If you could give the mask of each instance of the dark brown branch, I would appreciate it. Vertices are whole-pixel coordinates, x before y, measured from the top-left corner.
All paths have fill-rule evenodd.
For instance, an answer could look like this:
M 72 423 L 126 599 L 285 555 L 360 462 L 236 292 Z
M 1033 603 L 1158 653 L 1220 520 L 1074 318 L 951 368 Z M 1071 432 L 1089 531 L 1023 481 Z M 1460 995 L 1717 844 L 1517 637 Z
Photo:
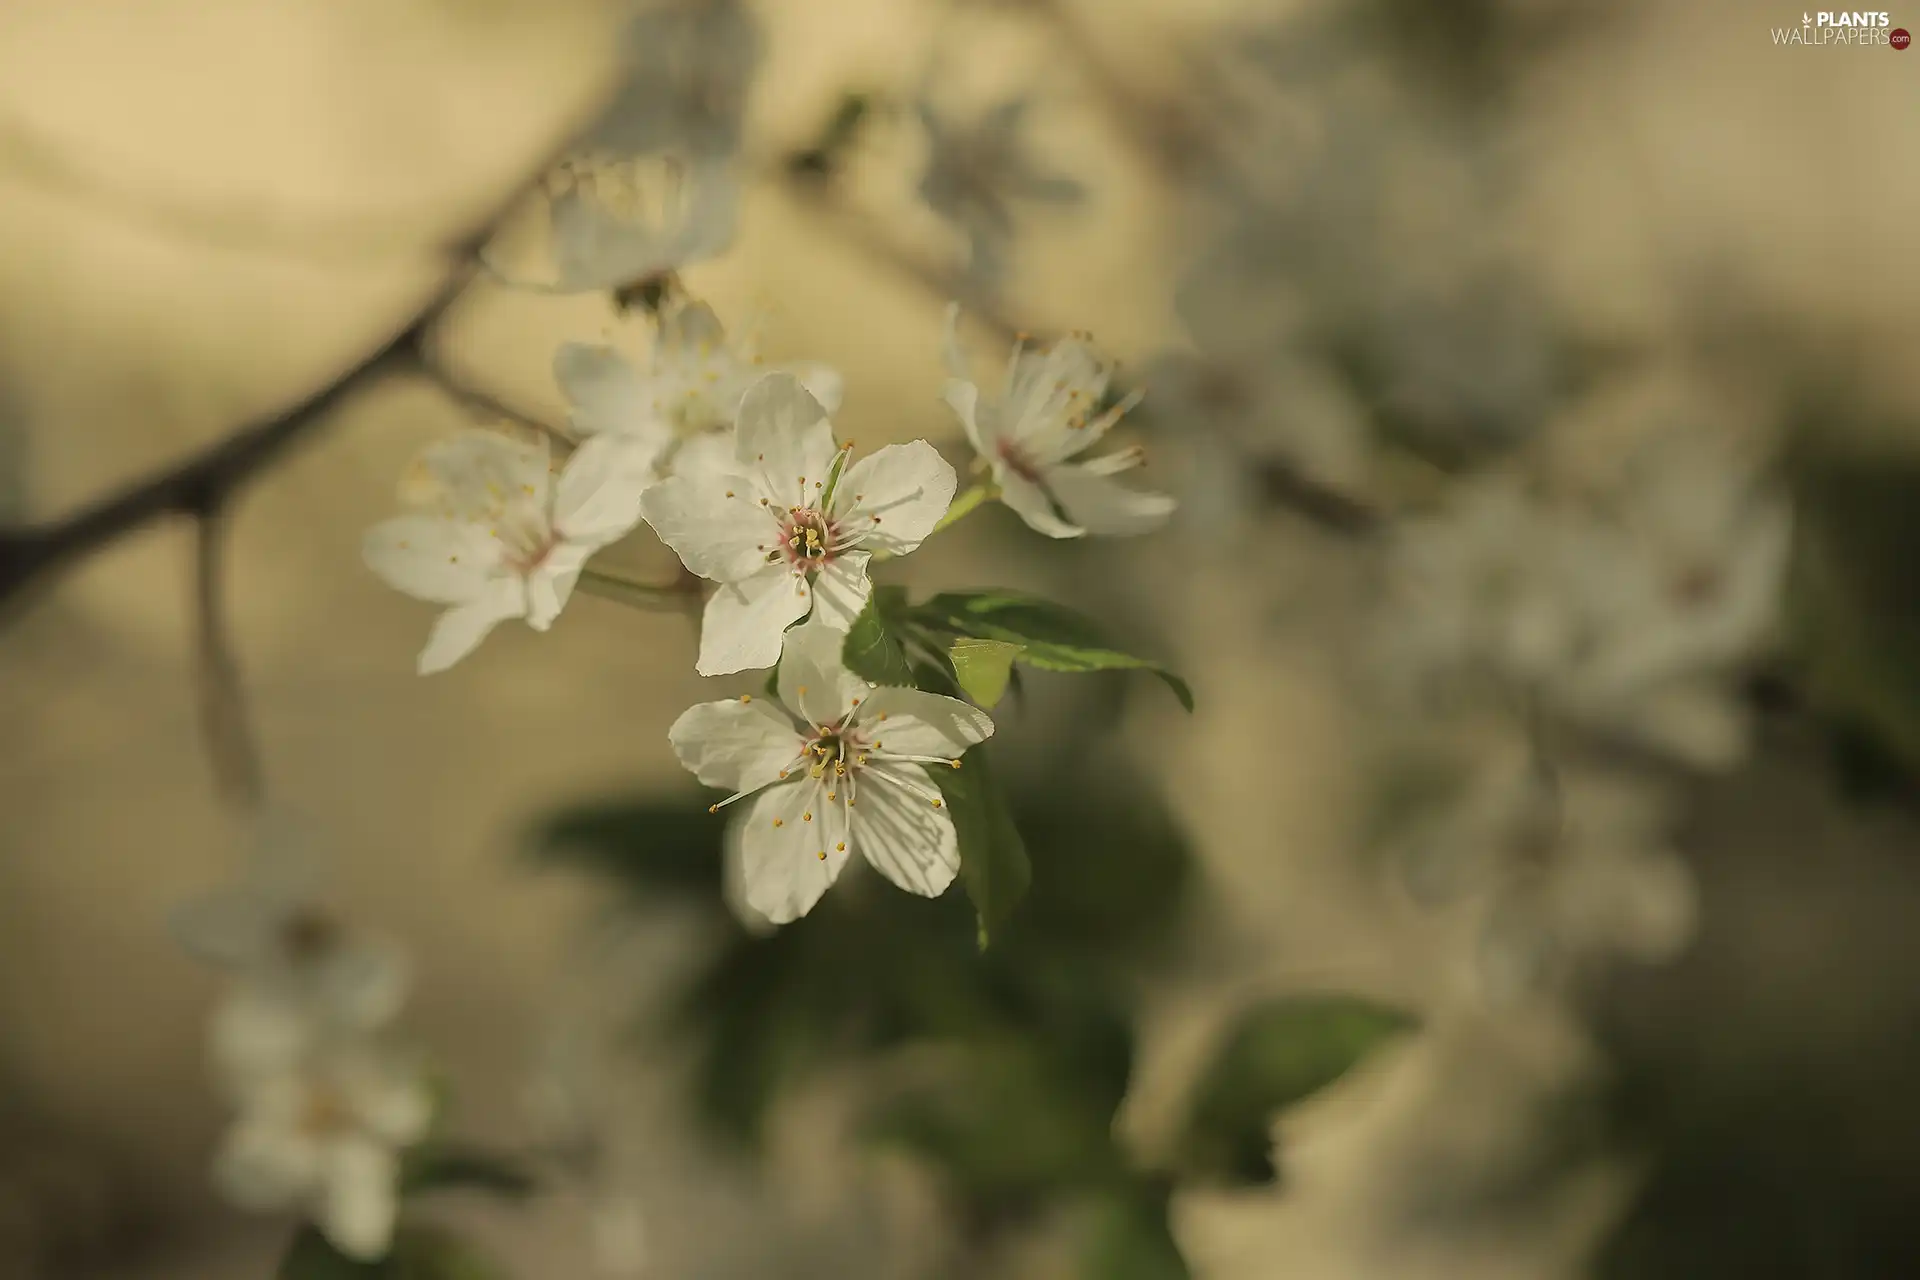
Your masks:
M 1384 515 L 1374 507 L 1341 491 L 1319 482 L 1288 466 L 1269 462 L 1260 466 L 1257 476 L 1261 493 L 1267 501 L 1289 510 L 1326 530 L 1352 538 L 1369 537 L 1380 531 L 1386 521 Z
M 372 382 L 414 363 L 414 346 L 446 297 L 456 290 L 449 287 L 413 323 L 343 375 L 283 413 L 244 428 L 212 444 L 180 464 L 97 501 L 66 518 L 46 524 L 0 531 L 0 606 L 12 602 L 31 586 L 46 582 L 88 554 L 150 524 L 171 516 L 201 517 L 220 512 L 236 489 L 309 435 L 345 401 Z
M 247 711 L 243 685 L 225 614 L 224 570 L 228 519 L 224 509 L 203 512 L 196 521 L 195 613 L 197 620 L 199 699 L 202 727 L 218 790 L 228 801 L 251 810 L 264 798 L 264 770 Z

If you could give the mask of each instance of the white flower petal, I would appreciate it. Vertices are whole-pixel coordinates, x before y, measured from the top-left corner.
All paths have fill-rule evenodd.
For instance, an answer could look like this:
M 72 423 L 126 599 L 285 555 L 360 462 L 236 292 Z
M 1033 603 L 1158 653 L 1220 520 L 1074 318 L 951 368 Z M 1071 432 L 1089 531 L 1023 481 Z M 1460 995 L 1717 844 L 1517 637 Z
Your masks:
M 566 540 L 598 547 L 622 537 L 639 523 L 641 496 L 654 480 L 654 465 L 661 450 L 640 437 L 616 434 L 590 437 L 572 455 L 559 478 L 554 497 L 553 523 L 557 533 Z
M 736 470 L 734 434 L 730 428 L 725 430 L 705 431 L 691 437 L 678 440 L 666 453 L 659 464 L 662 473 L 669 476 L 732 475 Z
M 420 675 L 434 674 L 447 669 L 471 652 L 500 621 L 526 616 L 528 605 L 525 581 L 517 576 L 499 576 L 490 580 L 483 594 L 471 601 L 447 610 L 434 622 L 426 645 L 417 659 L 417 669 Z
M 549 490 L 549 446 L 544 437 L 533 441 L 516 440 L 492 431 L 472 427 L 429 447 L 416 460 L 403 484 L 403 494 L 447 514 L 481 524 L 491 519 L 507 504 L 522 504 L 544 512 Z
M 278 993 L 244 985 L 235 987 L 215 1009 L 209 1023 L 209 1055 L 213 1069 L 222 1079 L 244 1087 L 275 1077 L 294 1068 L 307 1053 L 321 1031 L 314 1008 Z
M 759 699 L 748 702 L 735 699 L 695 705 L 684 712 L 669 729 L 668 738 L 680 762 L 704 785 L 732 792 L 746 792 L 775 782 L 780 772 L 800 757 L 804 741 L 782 714 Z
M 825 785 L 808 777 L 771 787 L 753 801 L 728 836 L 737 843 L 745 897 L 749 906 L 775 924 L 784 924 L 807 914 L 837 877 L 846 862 L 847 850 L 836 847 L 848 843 L 827 820 L 841 808 L 838 802 L 827 802 Z
M 949 814 L 926 798 L 940 795 L 924 768 L 914 765 L 873 761 L 861 773 L 857 803 L 852 810 L 853 843 L 874 867 L 899 887 L 924 897 L 937 897 L 953 882 L 959 867 L 957 837 Z
M 739 407 L 736 434 L 736 458 L 742 467 L 764 478 L 768 489 L 750 500 L 768 496 L 777 506 L 812 505 L 818 501 L 837 450 L 825 410 L 792 374 L 775 372 L 762 377 L 746 390 Z
M 779 699 L 789 708 L 796 711 L 812 725 L 829 726 L 839 723 L 853 708 L 855 703 L 871 694 L 872 686 L 842 665 L 845 630 L 826 625 L 817 617 L 788 633 L 778 675 Z
M 1130 489 L 1101 472 L 1098 464 L 1077 464 L 1050 468 L 1045 474 L 1046 483 L 1068 518 L 1093 535 L 1122 536 L 1146 533 L 1163 525 L 1176 507 L 1175 499 L 1163 494 Z
M 957 481 L 953 467 L 924 439 L 887 446 L 850 465 L 839 480 L 834 499 L 836 521 L 848 523 L 865 536 L 863 547 L 896 555 L 913 551 L 933 530 L 952 503 Z
M 865 607 L 871 593 L 871 582 L 868 575 L 869 553 L 859 550 L 838 556 L 814 575 L 812 618 L 845 634 Z
M 1032 529 L 1055 539 L 1083 537 L 1087 530 L 1061 520 L 1054 512 L 1051 501 L 1042 489 L 1014 473 L 1003 465 L 995 465 L 995 476 L 1003 504 L 1013 511 Z
M 554 547 L 527 580 L 527 623 L 537 631 L 548 631 L 570 598 L 582 570 L 597 547 L 569 542 Z
M 557 273 L 557 291 L 582 292 L 631 283 L 713 257 L 731 242 L 738 218 L 738 182 L 725 163 L 688 163 L 680 156 L 663 154 L 630 171 L 625 178 L 640 187 L 632 201 L 637 217 L 618 216 L 597 201 L 572 190 L 553 201 L 550 209 L 552 253 Z
M 481 596 L 492 573 L 502 563 L 502 545 L 481 525 L 423 515 L 409 515 L 387 520 L 369 530 L 363 539 L 362 554 L 367 566 L 392 587 L 418 599 L 440 604 L 459 604 Z
M 971 445 L 979 456 L 992 460 L 995 456 L 998 437 L 992 406 L 982 401 L 978 387 L 972 382 L 955 379 L 946 382 L 942 397 L 959 420 Z
M 801 362 L 786 366 L 786 371 L 792 373 L 829 415 L 837 411 L 843 401 L 844 379 L 837 369 L 820 362 Z
M 569 422 L 577 435 L 588 436 L 607 433 L 665 434 L 654 415 L 654 397 L 650 379 L 634 368 L 619 352 L 609 346 L 569 343 L 561 345 L 553 359 L 553 374 L 570 404 Z
M 856 718 L 870 737 L 878 739 L 887 755 L 958 757 L 968 748 L 990 737 L 995 729 L 991 718 L 983 711 L 963 701 L 910 688 L 886 687 L 875 689 L 860 706 Z
M 680 472 L 645 491 L 640 502 L 642 516 L 664 542 L 676 552 L 691 573 L 718 582 L 737 582 L 766 570 L 766 549 L 778 540 L 778 524 L 761 504 L 756 484 L 746 476 Z
M 342 1075 L 342 1085 L 353 1112 L 366 1132 L 382 1142 L 399 1148 L 416 1141 L 428 1131 L 433 1115 L 433 1095 L 414 1063 L 372 1052 Z
M 213 1180 L 222 1197 L 243 1208 L 258 1211 L 283 1209 L 308 1196 L 320 1183 L 323 1167 L 321 1150 L 294 1125 L 249 1117 L 235 1124 L 224 1137 L 214 1159 Z
M 758 574 L 733 583 L 723 584 L 709 600 L 705 609 L 697 671 L 708 676 L 772 667 L 780 658 L 783 634 L 788 626 L 808 612 L 813 594 L 804 579 L 796 578 L 784 564 L 768 566 Z
M 355 1135 L 334 1140 L 326 1151 L 325 1191 L 318 1212 L 318 1225 L 328 1241 L 344 1254 L 367 1262 L 383 1256 L 390 1246 L 398 1209 L 397 1196 L 398 1160 L 394 1152 L 370 1138 Z

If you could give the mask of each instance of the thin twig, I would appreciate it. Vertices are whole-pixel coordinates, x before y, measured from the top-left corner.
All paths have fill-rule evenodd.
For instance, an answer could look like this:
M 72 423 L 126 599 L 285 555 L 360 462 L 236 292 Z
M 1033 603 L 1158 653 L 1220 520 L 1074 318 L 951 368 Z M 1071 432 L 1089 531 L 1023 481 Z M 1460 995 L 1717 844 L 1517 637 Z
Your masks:
M 1366 502 L 1325 484 L 1286 464 L 1270 461 L 1258 465 L 1256 475 L 1261 494 L 1271 503 L 1291 511 L 1323 529 L 1351 538 L 1365 538 L 1378 534 L 1387 522 L 1382 512 Z
M 46 524 L 0 530 L 0 604 L 9 603 L 33 585 L 42 584 L 95 551 L 163 518 L 179 515 L 195 516 L 223 506 L 234 491 L 301 441 L 355 393 L 388 374 L 415 364 L 414 346 L 441 302 L 456 290 L 449 287 L 413 323 L 343 375 L 283 413 L 244 428 L 208 446 L 185 461 L 93 503 L 70 516 Z
M 1029 10 L 1055 29 L 1058 45 L 1079 65 L 1095 97 L 1119 131 L 1158 171 L 1179 178 L 1214 157 L 1218 149 L 1179 101 L 1146 90 L 1107 59 L 1094 32 L 1077 11 L 1072 0 L 1027 0 Z
M 264 769 L 247 710 L 244 689 L 224 609 L 224 556 L 229 527 L 226 510 L 218 505 L 199 514 L 196 520 L 195 612 L 197 620 L 199 699 L 202 727 L 217 789 L 230 802 L 247 809 L 256 809 L 264 796 Z

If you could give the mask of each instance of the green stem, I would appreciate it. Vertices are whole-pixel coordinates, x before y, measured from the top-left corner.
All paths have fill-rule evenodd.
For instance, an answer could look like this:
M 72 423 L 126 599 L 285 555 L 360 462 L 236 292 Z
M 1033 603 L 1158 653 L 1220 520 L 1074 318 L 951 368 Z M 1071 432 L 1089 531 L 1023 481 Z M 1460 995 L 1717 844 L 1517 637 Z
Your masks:
M 576 585 L 579 590 L 650 612 L 682 612 L 691 601 L 698 599 L 684 582 L 661 585 L 636 582 L 592 568 L 582 568 Z
M 981 483 L 973 486 L 956 497 L 950 505 L 948 510 L 930 532 L 929 537 L 956 523 L 984 503 L 999 496 L 997 487 L 989 483 Z M 877 550 L 871 558 L 876 562 L 891 558 L 891 553 Z
M 989 482 L 974 485 L 956 497 L 945 514 L 935 526 L 933 532 L 937 533 L 958 522 L 984 503 L 998 496 L 997 488 Z

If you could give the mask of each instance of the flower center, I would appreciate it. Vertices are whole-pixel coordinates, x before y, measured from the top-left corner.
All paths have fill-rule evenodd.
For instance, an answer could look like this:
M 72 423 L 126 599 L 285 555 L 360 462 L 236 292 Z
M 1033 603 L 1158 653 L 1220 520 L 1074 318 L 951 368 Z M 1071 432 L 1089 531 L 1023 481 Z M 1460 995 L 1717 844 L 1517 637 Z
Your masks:
M 1029 483 L 1036 484 L 1042 483 L 1042 475 L 1039 469 L 1017 445 L 1008 440 L 1002 439 L 997 444 L 997 452 L 1002 462 L 1015 474 Z
M 279 942 L 287 957 L 296 962 L 312 961 L 328 955 L 341 941 L 341 928 L 332 917 L 318 908 L 308 907 L 295 912 L 283 922 L 279 931 Z
M 319 1138 L 334 1134 L 348 1127 L 352 1119 L 352 1113 L 345 1100 L 336 1089 L 324 1084 L 314 1084 L 309 1089 L 302 1107 L 298 1123 L 299 1130 L 308 1137 Z
M 831 562 L 837 551 L 833 541 L 836 530 L 826 514 L 815 508 L 791 508 L 780 523 L 780 547 L 769 555 L 769 563 L 783 557 L 798 571 L 815 569 Z

